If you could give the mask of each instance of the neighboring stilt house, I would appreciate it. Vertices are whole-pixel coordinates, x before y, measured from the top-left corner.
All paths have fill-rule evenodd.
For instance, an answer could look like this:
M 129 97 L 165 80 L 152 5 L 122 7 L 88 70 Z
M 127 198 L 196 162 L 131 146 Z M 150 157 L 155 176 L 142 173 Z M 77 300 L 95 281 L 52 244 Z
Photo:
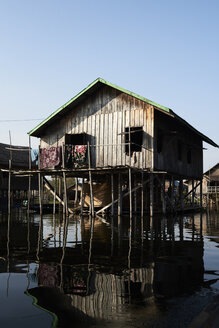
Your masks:
M 204 198 L 205 204 L 205 206 L 213 207 L 215 204 L 218 209 L 219 207 L 219 163 L 218 163 L 208 170 L 203 174 L 202 185 L 202 190 Z M 200 197 L 200 185 L 196 188 L 195 193 L 195 197 Z M 189 193 L 192 189 L 192 182 L 190 179 L 188 182 L 187 180 L 188 186 Z
M 17 146 L 6 144 L 0 143 L 0 209 L 7 208 L 8 204 L 9 177 L 8 168 L 9 170 L 9 162 L 11 161 L 10 165 L 12 170 L 25 170 L 29 168 L 29 147 Z M 27 200 L 28 196 L 27 195 L 29 187 L 29 182 L 28 177 L 12 175 L 10 181 L 10 187 L 11 199 L 12 205 L 17 206 L 22 204 L 23 200 Z M 30 187 L 31 191 L 36 190 L 38 186 L 36 179 L 32 177 Z M 31 161 L 32 168 L 36 167 L 36 163 Z
M 119 215 L 127 205 L 131 212 L 141 210 L 141 213 L 150 209 L 150 215 L 155 210 L 163 209 L 164 213 L 167 206 L 171 209 L 183 206 L 183 179 L 190 179 L 201 180 L 203 171 L 203 141 L 204 141 L 218 148 L 217 144 L 194 128 L 170 109 L 155 103 L 134 93 L 121 88 L 100 78 L 98 78 L 87 87 L 29 132 L 29 135 L 40 138 L 40 173 L 44 175 L 58 175 L 63 177 L 64 181 L 69 177 L 81 178 L 82 200 L 81 198 L 82 208 L 88 202 L 93 212 L 95 206 L 104 209 L 111 208 L 112 214 L 118 206 Z M 181 193 L 177 200 L 174 195 L 175 189 L 174 180 L 179 180 Z M 100 200 L 100 193 L 101 187 L 109 192 L 103 191 L 105 196 Z M 89 181 L 89 191 L 84 182 Z M 126 202 L 121 201 L 126 196 Z M 167 181 L 169 186 L 167 191 Z M 88 199 L 85 193 L 89 195 Z

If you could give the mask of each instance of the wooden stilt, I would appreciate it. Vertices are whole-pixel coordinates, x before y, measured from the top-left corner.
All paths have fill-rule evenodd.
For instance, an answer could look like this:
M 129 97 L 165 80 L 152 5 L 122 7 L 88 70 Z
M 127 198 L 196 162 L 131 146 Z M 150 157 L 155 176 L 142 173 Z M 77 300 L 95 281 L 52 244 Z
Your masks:
M 31 193 L 31 175 L 29 175 L 28 180 L 28 208 L 27 206 L 28 216 L 29 214 L 30 209 Z M 29 135 L 29 169 L 31 172 L 31 138 Z
M 120 216 L 122 215 L 122 176 L 120 172 L 118 175 L 118 220 L 120 220 Z
M 152 173 L 150 173 L 150 217 L 153 217 L 154 209 L 154 177 Z
M 54 184 L 54 191 L 53 206 L 53 215 L 55 215 L 56 211 L 56 196 L 57 182 L 57 178 L 55 175 Z
M 107 205 L 95 213 L 98 214 L 104 211 L 112 205 L 112 203 L 111 203 Z M 126 196 L 130 195 L 130 191 L 129 191 L 124 194 L 122 194 L 122 198 L 126 197 Z M 137 186 L 137 187 L 132 189 L 131 191 L 132 193 L 135 189 L 139 189 L 140 187 L 141 186 Z M 144 185 L 148 183 L 149 181 L 149 179 L 145 180 L 147 181 L 144 181 Z M 115 201 L 114 199 L 114 204 L 118 202 L 118 199 L 116 199 Z
M 77 205 L 78 199 L 78 179 L 76 176 L 75 181 L 75 207 Z
M 83 214 L 84 206 L 84 178 L 82 179 L 81 194 L 81 216 Z
M 144 212 L 144 173 L 142 170 L 141 177 L 141 218 L 143 218 Z
M 162 178 L 161 192 L 162 208 L 162 212 L 165 217 L 166 214 L 166 202 L 165 187 L 165 175 L 163 175 Z
M 64 203 L 65 205 L 63 209 L 64 209 L 64 212 L 67 216 L 68 214 L 68 204 L 67 191 L 66 174 L 63 170 L 63 174 L 64 190 Z M 64 142 L 62 145 L 62 168 L 65 169 L 65 151 Z
M 172 207 L 171 205 L 171 210 L 173 213 L 174 207 L 174 186 L 175 188 L 174 183 L 174 177 L 172 176 L 170 181 L 171 191 L 171 203 Z
M 112 203 L 111 210 L 111 214 L 113 217 L 114 213 L 114 175 L 112 172 L 111 177 L 111 199 Z
M 192 208 L 194 208 L 194 179 L 192 179 Z
M 183 181 L 184 180 L 180 179 L 179 186 L 180 200 L 180 208 L 182 212 L 184 209 L 184 205 L 183 190 Z
M 129 201 L 130 205 L 129 203 L 130 207 L 129 205 L 130 209 L 130 219 L 132 219 L 132 175 L 131 168 L 129 168 Z
M 59 186 L 58 193 L 60 198 L 62 198 L 62 179 L 63 178 L 59 177 L 59 184 L 58 188 Z M 59 213 L 61 210 L 61 204 L 59 201 Z
M 63 206 L 63 212 L 64 210 L 65 204 L 63 200 L 59 197 L 60 196 L 56 194 L 58 193 L 55 193 L 54 189 L 48 180 L 44 177 L 43 178 L 45 188 L 47 188 L 47 189 L 59 203 L 60 204 Z M 73 209 L 72 211 L 69 207 L 68 210 L 69 213 L 73 213 Z
M 179 221 L 179 227 L 180 237 L 180 241 L 183 241 L 183 237 L 184 239 L 183 234 L 183 218 L 184 217 L 180 216 Z
M 142 170 L 141 179 L 141 233 L 142 243 L 143 243 L 144 227 L 144 183 L 143 185 L 144 181 L 144 173 Z
M 200 181 L 200 207 L 202 210 L 202 204 L 203 204 L 202 200 L 203 196 L 202 191 L 202 178 Z
M 92 217 L 93 217 L 95 213 L 94 212 L 94 205 L 93 190 L 92 179 L 91 168 L 91 164 L 90 149 L 90 145 L 89 140 L 87 144 L 88 152 L 88 158 L 89 172 L 89 176 L 90 192 L 90 212 Z
M 40 212 L 40 216 L 42 216 L 42 187 L 41 174 L 40 170 L 41 166 L 40 161 L 40 145 L 39 148 L 39 154 L 38 167 L 39 171 L 38 175 L 38 179 L 39 191 L 38 190 L 39 194 L 39 202 Z
M 137 211 L 137 190 L 135 189 L 134 193 L 133 191 L 134 205 L 134 212 L 136 215 Z M 137 181 L 136 174 L 134 174 L 134 187 L 137 187 Z
M 11 136 L 11 132 L 9 131 L 10 146 L 9 159 L 9 165 L 8 182 L 8 212 L 9 216 L 11 212 L 11 174 L 12 158 L 12 152 L 11 148 L 12 148 Z

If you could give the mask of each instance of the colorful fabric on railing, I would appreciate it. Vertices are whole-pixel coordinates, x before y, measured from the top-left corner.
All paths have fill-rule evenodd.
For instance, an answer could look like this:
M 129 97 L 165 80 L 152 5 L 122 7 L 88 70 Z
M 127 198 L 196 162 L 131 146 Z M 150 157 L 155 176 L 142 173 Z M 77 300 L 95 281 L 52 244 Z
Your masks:
M 53 168 L 61 163 L 61 147 L 51 147 L 49 148 L 42 148 L 40 154 L 40 167 L 41 169 L 48 168 Z
M 67 168 L 72 168 L 83 167 L 88 165 L 87 156 L 87 146 L 85 145 L 66 145 L 65 152 L 65 164 Z

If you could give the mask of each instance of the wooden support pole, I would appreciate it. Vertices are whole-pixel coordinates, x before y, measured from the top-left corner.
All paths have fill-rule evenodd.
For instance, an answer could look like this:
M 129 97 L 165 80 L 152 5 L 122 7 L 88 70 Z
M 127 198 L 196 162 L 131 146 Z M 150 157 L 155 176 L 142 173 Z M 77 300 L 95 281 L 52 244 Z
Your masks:
M 194 179 L 192 179 L 192 208 L 194 208 Z
M 12 158 L 12 153 L 11 149 L 12 145 L 11 138 L 11 132 L 9 131 L 10 146 L 9 159 L 9 165 L 8 182 L 8 212 L 9 216 L 11 212 L 11 174 Z
M 171 211 L 173 211 L 174 207 L 174 186 L 175 188 L 174 183 L 174 177 L 172 176 L 170 181 L 171 191 L 171 202 L 172 206 L 171 207 Z
M 202 178 L 200 181 L 200 207 L 202 210 L 202 203 L 203 205 L 202 199 L 203 201 L 202 197 L 203 199 L 202 186 Z
M 154 209 L 154 178 L 153 173 L 150 173 L 150 217 L 153 217 Z
M 41 174 L 40 170 L 41 166 L 40 159 L 41 159 L 40 146 L 39 147 L 39 154 L 38 167 L 39 171 L 38 176 L 38 181 L 39 191 L 38 189 L 39 197 L 39 202 L 40 212 L 40 216 L 42 216 L 42 187 Z
M 44 185 L 50 193 L 54 196 L 55 196 L 56 199 L 59 203 L 60 204 L 63 206 L 63 210 L 65 206 L 65 205 L 64 201 L 61 199 L 62 198 L 58 196 L 60 195 L 55 194 L 54 190 L 52 186 L 48 180 L 44 177 L 43 176 Z M 68 210 L 68 212 L 71 213 L 73 213 L 73 209 L 72 211 L 69 207 Z
M 84 178 L 82 179 L 81 192 L 81 216 L 83 214 L 84 206 Z
M 64 209 L 64 213 L 68 215 L 68 204 L 67 187 L 66 178 L 66 174 L 63 170 L 63 174 L 64 188 L 64 203 L 65 205 L 63 209 Z M 62 147 L 62 167 L 64 170 L 65 166 L 65 147 L 63 142 Z
M 129 199 L 130 215 L 130 221 L 132 218 L 132 172 L 130 167 L 129 170 Z
M 120 172 L 118 175 L 118 216 L 119 218 L 122 214 L 122 175 Z M 120 218 L 117 219 L 120 220 Z
M 143 185 L 144 181 L 144 173 L 142 170 L 141 179 L 141 233 L 142 245 L 143 245 L 144 229 L 144 183 Z
M 91 162 L 90 149 L 90 145 L 89 140 L 87 144 L 88 152 L 88 158 L 89 172 L 89 176 L 90 192 L 90 212 L 92 217 L 94 217 L 95 214 L 94 209 L 94 205 L 93 188 L 92 181 L 91 166 Z
M 134 199 L 134 212 L 136 215 L 137 211 L 137 191 L 136 188 L 134 192 L 133 193 L 134 198 L 133 196 Z M 134 187 L 138 186 L 137 185 L 137 181 L 136 174 L 134 174 Z
M 31 193 L 31 175 L 29 175 L 28 180 L 28 205 L 27 209 L 28 211 L 28 216 L 29 214 L 30 209 Z M 31 138 L 29 135 L 29 171 L 31 171 Z
M 107 205 L 95 213 L 98 214 L 104 211 L 112 205 L 112 203 L 111 203 Z M 122 199 L 123 198 L 127 196 L 130 195 L 130 191 L 128 191 L 128 192 L 122 195 Z M 135 189 L 139 189 L 140 187 L 141 186 L 137 186 L 137 187 L 132 189 L 132 193 Z M 144 185 L 149 182 L 149 180 L 148 178 L 145 182 L 144 180 Z M 114 204 L 118 202 L 118 199 L 116 199 L 115 201 L 114 199 Z
M 141 177 L 141 219 L 143 219 L 144 211 L 144 173 L 142 170 Z
M 166 200 L 165 185 L 165 175 L 163 175 L 162 178 L 161 192 L 162 208 L 162 212 L 165 217 L 166 214 Z
M 182 212 L 184 209 L 184 205 L 183 190 L 183 181 L 184 180 L 180 179 L 179 186 L 180 201 L 180 208 Z
M 54 195 L 53 202 L 53 215 L 55 215 L 56 211 L 56 196 L 57 182 L 57 178 L 55 175 L 54 184 L 54 193 L 53 197 Z
M 111 209 L 111 214 L 113 217 L 114 213 L 114 175 L 112 172 L 111 177 L 111 200 L 112 204 Z
M 59 180 L 59 184 L 58 189 L 59 187 L 58 191 L 59 197 L 62 198 L 62 179 L 60 175 Z M 59 213 L 61 210 L 61 202 L 59 202 Z
M 78 199 L 78 179 L 76 176 L 75 181 L 75 207 L 77 205 Z

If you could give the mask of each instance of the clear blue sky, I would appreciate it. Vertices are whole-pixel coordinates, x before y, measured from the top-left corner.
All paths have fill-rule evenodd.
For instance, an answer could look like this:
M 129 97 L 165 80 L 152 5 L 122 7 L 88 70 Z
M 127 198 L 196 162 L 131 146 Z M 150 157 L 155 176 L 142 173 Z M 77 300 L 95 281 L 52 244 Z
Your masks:
M 219 143 L 219 7 L 219 1 L 185 0 L 150 0 L 119 0 L 89 0 L 85 1 L 63 0 L 0 0 L 0 87 L 1 93 L 0 142 L 9 143 L 9 130 L 11 130 L 13 144 L 28 144 L 27 132 L 41 121 L 32 121 L 3 122 L 3 120 L 19 120 L 44 119 L 96 78 L 100 77 L 170 108 L 207 136 Z M 219 150 L 206 144 L 204 154 L 204 170 L 208 169 L 219 161 Z M 37 143 L 32 138 L 33 146 Z

